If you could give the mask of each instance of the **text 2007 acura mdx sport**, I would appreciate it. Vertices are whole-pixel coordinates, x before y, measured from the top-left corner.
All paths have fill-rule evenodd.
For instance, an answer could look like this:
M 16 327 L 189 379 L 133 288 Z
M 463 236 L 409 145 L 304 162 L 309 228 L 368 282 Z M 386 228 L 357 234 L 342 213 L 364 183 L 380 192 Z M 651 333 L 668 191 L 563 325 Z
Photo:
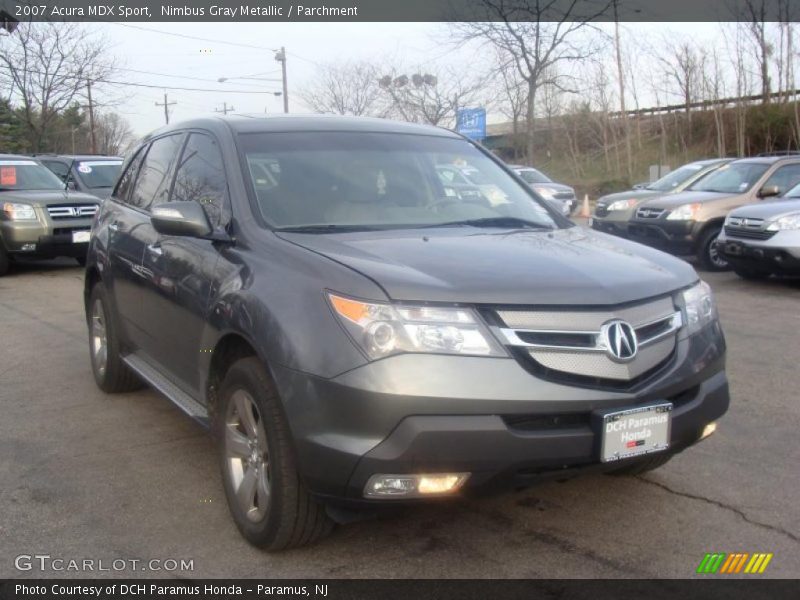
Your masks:
M 594 469 L 632 473 L 654 468 L 712 432 L 730 402 L 724 364 L 725 344 L 711 292 L 688 264 L 658 251 L 576 226 L 553 211 L 499 161 L 467 139 L 438 128 L 359 118 L 290 116 L 264 119 L 205 119 L 167 127 L 149 136 L 128 160 L 111 198 L 102 205 L 91 238 L 85 293 L 92 366 L 99 387 L 108 392 L 132 389 L 143 379 L 194 417 L 208 421 L 217 438 L 225 491 L 234 520 L 249 542 L 274 550 L 318 539 L 354 510 L 466 493 L 497 486 L 517 486 Z M 475 168 L 503 194 L 492 199 L 448 197 L 435 169 L 447 163 Z

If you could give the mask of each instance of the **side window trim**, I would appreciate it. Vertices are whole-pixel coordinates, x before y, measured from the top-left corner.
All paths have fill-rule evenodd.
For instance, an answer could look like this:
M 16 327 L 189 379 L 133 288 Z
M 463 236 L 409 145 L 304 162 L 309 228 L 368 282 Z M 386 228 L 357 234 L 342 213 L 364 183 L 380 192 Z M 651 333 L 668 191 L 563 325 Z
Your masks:
M 120 201 L 130 207 L 132 207 L 127 198 L 121 198 L 118 194 L 120 186 L 124 178 L 131 169 L 135 169 L 136 173 L 132 174 L 133 179 L 128 190 L 128 198 L 136 183 L 140 170 L 150 146 L 150 141 L 140 146 L 132 156 L 126 167 L 119 177 L 112 192 L 111 197 Z M 141 155 L 141 161 L 137 162 Z

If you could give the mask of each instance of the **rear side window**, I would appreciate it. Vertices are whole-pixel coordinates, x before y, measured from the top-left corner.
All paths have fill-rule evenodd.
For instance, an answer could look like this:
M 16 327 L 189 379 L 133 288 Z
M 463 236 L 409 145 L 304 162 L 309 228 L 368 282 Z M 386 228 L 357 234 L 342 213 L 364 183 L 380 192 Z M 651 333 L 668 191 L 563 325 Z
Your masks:
M 146 210 L 153 204 L 165 202 L 170 190 L 170 176 L 173 165 L 176 161 L 184 138 L 183 134 L 175 134 L 156 139 L 152 142 L 143 162 L 130 198 L 130 204 Z
M 175 181 L 171 201 L 195 201 L 202 205 L 212 225 L 217 226 L 223 225 L 227 222 L 229 213 L 227 206 L 227 184 L 222 163 L 222 154 L 215 140 L 208 135 L 196 133 L 191 133 L 176 171 Z
M 130 194 L 144 156 L 148 147 L 141 147 L 129 162 L 124 172 L 120 178 L 113 196 L 122 201 L 128 203 Z

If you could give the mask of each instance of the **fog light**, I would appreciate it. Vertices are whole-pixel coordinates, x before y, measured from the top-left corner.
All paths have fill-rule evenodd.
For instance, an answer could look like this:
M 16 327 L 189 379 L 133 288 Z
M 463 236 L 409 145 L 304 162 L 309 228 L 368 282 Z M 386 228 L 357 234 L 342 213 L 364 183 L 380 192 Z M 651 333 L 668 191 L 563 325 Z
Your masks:
M 461 488 L 469 476 L 469 473 L 444 473 L 442 474 L 398 475 L 385 475 L 379 474 L 371 476 L 365 487 L 364 496 L 373 498 L 415 497 L 452 494 Z
M 700 438 L 701 440 L 706 438 L 713 434 L 717 430 L 717 426 L 716 422 L 711 422 L 705 426 L 702 433 Z
M 20 250 L 23 251 L 35 251 L 36 249 L 36 243 L 26 243 L 21 245 Z

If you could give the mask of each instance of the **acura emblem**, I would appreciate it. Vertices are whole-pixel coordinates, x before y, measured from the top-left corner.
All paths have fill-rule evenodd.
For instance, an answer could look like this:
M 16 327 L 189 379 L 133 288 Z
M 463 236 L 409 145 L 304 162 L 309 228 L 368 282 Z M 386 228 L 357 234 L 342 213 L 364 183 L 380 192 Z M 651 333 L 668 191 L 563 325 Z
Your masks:
M 621 320 L 614 320 L 608 322 L 601 327 L 601 339 L 609 356 L 613 360 L 621 362 L 626 362 L 632 360 L 636 355 L 638 348 L 637 338 L 634 328 L 628 323 Z

